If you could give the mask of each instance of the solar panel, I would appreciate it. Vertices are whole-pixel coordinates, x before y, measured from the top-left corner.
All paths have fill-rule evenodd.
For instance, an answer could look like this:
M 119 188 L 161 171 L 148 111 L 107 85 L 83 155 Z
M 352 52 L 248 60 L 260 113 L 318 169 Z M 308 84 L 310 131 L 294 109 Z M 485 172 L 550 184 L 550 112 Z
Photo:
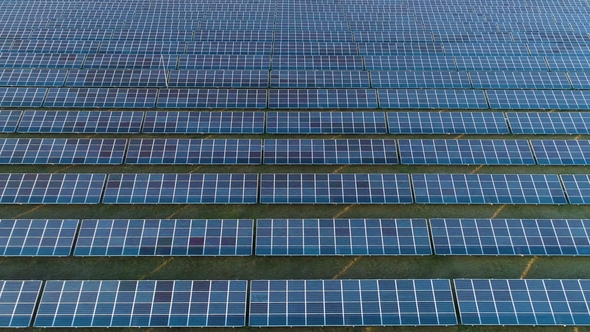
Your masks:
M 187 43 L 186 54 L 222 54 L 245 55 L 268 55 L 272 53 L 272 43 L 268 42 L 243 42 L 207 41 L 205 42 L 197 42 Z
M 412 174 L 412 182 L 416 203 L 427 204 L 559 204 L 567 203 L 558 175 L 550 174 Z
M 541 112 L 507 112 L 507 117 L 512 133 L 517 134 L 590 134 L 590 114 L 583 112 L 561 112 L 557 113 Z
M 146 114 L 142 133 L 176 133 L 229 134 L 260 134 L 264 132 L 264 126 L 265 112 L 207 112 L 203 111 L 195 112 L 178 112 L 148 111 Z
M 418 31 L 354 31 L 354 37 L 356 42 L 370 42 L 372 43 L 377 42 L 381 43 L 398 42 L 433 42 L 433 37 L 430 32 Z
M 576 33 L 568 32 L 560 32 L 556 31 L 548 32 L 540 32 L 542 31 L 534 32 L 526 31 L 524 32 L 513 32 L 512 35 L 515 41 L 519 42 L 542 43 L 548 42 L 559 43 L 578 43 L 582 44 L 590 42 L 590 39 L 587 34 Z
M 590 176 L 586 174 L 565 174 L 560 176 L 563 183 L 564 188 L 570 204 L 590 204 Z
M 545 56 L 548 65 L 551 71 L 565 71 L 569 72 L 576 71 L 586 71 L 590 70 L 590 59 L 586 56 L 577 56 L 573 55 L 569 56 Z
M 157 30 L 135 29 L 130 30 L 115 30 L 112 36 L 112 40 L 122 40 L 145 41 L 192 41 L 193 35 L 193 31 L 181 30 Z
M 46 282 L 34 323 L 34 327 L 170 327 L 245 326 L 247 281 L 243 280 L 91 280 L 84 281 L 74 280 L 61 281 L 51 280 Z
M 280 42 L 349 42 L 353 42 L 353 34 L 347 31 L 296 31 L 282 30 L 278 30 L 274 32 L 274 40 Z
M 453 57 L 437 56 L 405 56 L 363 56 L 364 59 L 366 70 L 372 71 L 387 70 L 442 70 L 456 70 L 456 66 Z
M 571 80 L 573 88 L 576 89 L 590 89 L 590 77 L 588 73 L 580 72 L 571 72 L 567 73 L 567 75 L 570 80 Z
M 526 44 L 518 43 L 443 43 L 444 55 L 451 56 L 528 56 L 529 52 Z M 531 55 L 537 55 L 536 53 Z
M 50 88 L 43 104 L 44 107 L 87 107 L 110 108 L 151 108 L 155 106 L 156 98 L 158 93 L 158 89 L 126 89 L 92 88 Z
M 302 55 L 317 56 L 330 55 L 334 56 L 357 55 L 359 54 L 356 43 L 350 42 L 294 42 L 274 41 L 272 52 L 277 55 Z
M 590 225 L 589 220 L 559 219 L 430 219 L 430 227 L 436 255 L 511 255 L 564 256 L 590 255 L 588 232 Z
M 173 164 L 177 165 L 182 164 L 258 164 L 262 164 L 262 140 L 246 139 L 133 139 L 129 141 L 125 162 L 127 164 Z
M 572 91 L 566 90 L 487 90 L 486 92 L 491 108 L 500 109 L 549 109 L 572 110 L 587 110 L 590 106 L 590 91 L 586 91 L 576 90 Z
M 512 35 L 507 32 L 483 31 L 474 32 L 452 31 L 437 31 L 433 33 L 433 37 L 434 41 L 448 43 L 480 43 L 485 42 L 498 43 L 513 42 Z
M 539 43 L 527 43 L 527 46 L 530 51 L 530 54 L 534 56 L 542 56 L 546 55 L 553 56 L 557 55 L 570 56 L 576 55 L 581 56 L 586 56 L 590 55 L 590 49 L 586 44 L 581 45 L 566 43 L 556 42 L 550 43 L 546 40 L 545 42 Z
M 271 61 L 270 55 L 246 55 L 224 54 L 213 54 L 209 55 L 193 54 L 189 54 L 185 55 L 180 55 L 179 57 L 178 70 L 189 69 L 225 70 L 269 70 Z
M 385 55 L 394 55 L 407 56 L 411 55 L 422 56 L 430 56 L 445 55 L 441 43 L 413 43 L 407 42 L 405 43 L 358 43 L 359 54 L 364 56 Z
M 477 89 L 571 89 L 572 87 L 565 73 L 551 72 L 470 72 L 469 75 L 474 88 Z
M 273 55 L 272 62 L 272 69 L 275 70 L 364 70 L 363 59 L 361 56 L 349 55 L 324 55 L 320 56 L 312 55 Z
M 78 226 L 78 220 L 69 219 L 65 220 L 45 219 L 0 219 L 0 256 L 70 256 Z M 0 310 L 0 318 L 2 314 Z
M 381 108 L 407 108 L 430 109 L 435 108 L 458 109 L 488 109 L 488 104 L 483 90 L 433 90 L 411 89 L 378 89 L 377 91 L 379 98 L 379 104 Z
M 276 109 L 279 108 L 310 108 L 314 109 L 323 108 L 377 108 L 377 97 L 374 90 L 368 89 L 269 89 L 268 107 Z
M 47 138 L 43 139 L 39 138 L 0 138 L 0 164 L 115 164 L 122 164 L 125 152 L 127 140 L 123 139 L 68 139 L 56 138 L 58 139 Z
M 15 132 L 20 120 L 23 111 L 15 110 L 0 110 L 0 133 L 11 133 Z
M 402 204 L 413 203 L 409 174 L 341 174 L 333 173 L 331 174 L 262 174 L 260 186 L 260 203 L 267 204 Z
M 215 42 L 221 41 L 234 42 L 273 42 L 273 35 L 272 31 L 255 31 L 237 30 L 233 31 L 229 30 L 208 30 L 206 31 L 194 31 L 194 40 L 198 42 L 208 41 Z
M 19 40 L 13 42 L 10 51 L 20 53 L 64 53 L 87 54 L 97 53 L 101 42 L 99 41 L 75 40 Z
M 64 69 L 0 69 L 0 86 L 63 86 L 68 71 Z
M 65 86 L 78 87 L 165 87 L 167 84 L 167 73 L 165 70 L 147 69 L 141 69 L 137 70 L 129 69 L 79 69 L 70 69 L 68 77 L 65 81 Z
M 0 67 L 5 68 L 81 68 L 84 58 L 84 54 L 52 54 L 30 53 L 0 53 Z
M 85 57 L 84 65 L 80 68 L 91 69 L 172 69 L 176 69 L 178 57 L 177 55 L 152 55 L 130 54 L 90 54 Z
M 169 89 L 167 90 L 160 90 L 157 107 L 164 108 L 266 108 L 266 90 L 260 89 L 237 90 L 221 89 Z
M 0 88 L 0 107 L 40 107 L 42 104 L 48 89 L 44 88 L 29 88 L 19 87 L 17 88 L 8 87 L 4 88 Z
M 258 174 L 180 174 L 169 173 L 165 174 L 109 174 L 103 198 L 103 203 L 108 204 L 253 204 L 257 203 L 258 183 Z
M 149 40 L 113 40 L 111 41 L 102 41 L 99 51 L 91 53 L 114 54 L 185 54 L 186 47 L 187 43 L 183 41 L 171 41 Z
M 287 21 L 275 20 L 275 31 L 285 30 L 302 31 L 349 31 L 349 27 L 348 22 L 342 21 Z
M 140 111 L 44 111 L 36 110 L 38 111 L 24 111 L 23 115 L 17 130 L 20 133 L 139 133 L 141 129 L 144 113 Z
M 387 133 L 385 114 L 382 112 L 356 112 L 267 112 L 266 132 L 270 134 L 374 134 L 383 134 Z
M 248 256 L 252 255 L 253 233 L 253 220 L 241 219 L 209 219 L 175 220 L 144 220 L 100 219 L 98 220 L 83 220 L 81 225 L 74 252 L 74 256 Z
M 427 223 L 426 219 L 258 219 L 256 229 L 256 256 L 313 256 L 336 255 L 431 255 L 432 253 Z
M 204 21 L 200 22 L 200 30 L 233 30 L 256 31 L 268 31 L 274 29 L 274 22 L 270 21 L 224 21 L 226 20 L 220 21 L 214 20 L 216 21 Z
M 290 71 L 272 70 L 270 77 L 270 86 L 276 88 L 370 88 L 369 77 L 368 72 L 362 71 Z
M 341 139 L 335 140 L 313 139 L 266 139 L 264 142 L 264 164 L 284 164 L 288 165 L 297 164 L 372 164 L 398 164 L 395 140 L 359 139 Z
M 538 164 L 543 165 L 586 165 L 590 164 L 590 141 L 586 140 L 531 140 L 531 146 Z
M 445 72 L 439 71 L 435 72 L 397 71 L 371 71 L 371 86 L 374 88 L 433 88 L 470 89 L 471 85 L 467 72 Z
M 168 83 L 169 87 L 187 87 L 232 88 L 267 88 L 269 84 L 269 70 L 183 70 L 174 70 L 170 72 L 170 77 Z
M 520 326 L 529 325 L 535 326 L 544 325 L 590 325 L 590 319 L 585 296 L 590 285 L 588 280 L 548 279 L 455 279 L 454 283 L 461 321 L 464 325 L 516 325 Z
M 106 40 L 110 39 L 113 34 L 113 30 L 99 29 L 39 29 L 37 30 L 31 30 L 27 38 L 19 38 L 22 39 L 45 40 Z
M 402 164 L 426 164 L 469 165 L 535 165 L 535 159 L 527 140 L 494 140 L 488 139 L 484 140 L 468 139 L 400 139 L 398 140 L 400 155 L 400 160 Z
M 7 328 L 26 328 L 30 326 L 34 312 L 36 303 L 41 289 L 42 281 L 34 280 L 28 280 L 24 281 L 16 280 L 0 280 L 0 327 Z
M 536 71 L 545 72 L 549 70 L 544 57 L 540 56 L 492 56 L 481 55 L 477 56 L 456 56 L 454 57 L 457 64 L 458 70 L 479 71 L 494 71 L 527 72 Z
M 79 174 L 69 173 L 65 174 L 61 173 L 46 174 L 24 173 L 2 173 L 0 176 L 0 204 L 96 204 L 100 202 L 103 187 L 106 176 L 105 174 Z
M 249 325 L 254 327 L 259 326 L 368 326 L 377 325 L 381 326 L 420 325 L 457 325 L 457 319 L 449 280 L 420 279 L 394 280 L 381 279 L 377 280 L 364 279 L 362 280 L 251 280 L 250 291 Z

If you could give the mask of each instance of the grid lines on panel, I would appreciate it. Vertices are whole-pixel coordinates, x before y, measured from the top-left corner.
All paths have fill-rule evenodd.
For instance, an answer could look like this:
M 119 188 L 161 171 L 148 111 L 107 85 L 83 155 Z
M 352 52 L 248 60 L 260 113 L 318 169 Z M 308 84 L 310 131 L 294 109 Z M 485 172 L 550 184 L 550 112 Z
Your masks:
M 126 89 L 104 88 L 51 88 L 48 93 L 43 106 L 48 107 L 89 107 L 112 108 L 151 108 L 155 107 L 156 97 L 158 93 L 158 89 Z
M 471 85 L 467 72 L 419 71 L 371 71 L 371 86 L 374 88 L 429 88 L 452 89 L 470 89 Z
M 264 132 L 265 112 L 208 112 L 204 111 L 196 112 L 180 112 L 148 111 L 146 114 L 143 129 L 143 133 L 190 133 L 213 134 L 260 134 Z
M 5 328 L 26 328 L 30 326 L 34 312 L 35 306 L 41 289 L 42 281 L 34 280 L 0 280 L 0 327 Z
M 362 71 L 290 71 L 272 70 L 270 76 L 270 86 L 273 88 L 370 88 L 369 73 Z
M 68 256 L 71 254 L 75 236 L 78 226 L 78 220 L 69 219 L 67 220 L 45 219 L 0 219 L 0 256 Z
M 590 108 L 590 91 L 582 90 L 486 90 L 491 109 L 547 109 L 570 110 L 586 110 Z
M 176 69 L 178 59 L 178 55 L 152 55 L 130 54 L 93 54 L 86 56 L 83 67 L 85 69 L 132 69 L 130 70 L 150 69 L 154 70 L 157 69 L 161 70 L 168 69 Z
M 25 111 L 17 131 L 20 133 L 139 133 L 141 129 L 143 118 L 143 112 L 139 111 L 42 111 L 39 110 L 35 111 Z
M 538 164 L 543 165 L 586 165 L 590 164 L 590 141 L 586 140 L 531 140 L 531 145 Z
M 371 71 L 410 70 L 433 70 L 448 71 L 457 70 L 453 57 L 437 56 L 406 56 L 402 55 L 396 56 L 391 56 L 383 55 L 381 56 L 363 56 L 364 59 L 366 70 Z
M 206 42 L 192 42 L 187 44 L 186 54 L 202 54 L 245 55 L 269 55 L 272 51 L 272 43 L 268 42 L 236 42 L 214 41 L 210 41 Z
M 110 41 L 102 41 L 99 51 L 91 53 L 112 54 L 185 54 L 186 47 L 187 43 L 183 41 L 169 41 L 147 40 L 112 40 Z
M 551 72 L 472 72 L 469 73 L 474 89 L 571 89 L 572 87 L 565 73 Z
M 362 56 L 350 55 L 325 55 L 321 56 L 313 55 L 273 55 L 272 62 L 272 69 L 275 70 L 364 70 L 363 61 Z
M 18 125 L 22 115 L 22 111 L 16 110 L 0 110 L 0 133 L 12 133 L 16 131 Z
M 381 108 L 410 108 L 427 109 L 436 108 L 459 109 L 487 109 L 488 105 L 483 90 L 453 90 L 449 89 L 445 90 L 436 90 L 432 89 L 428 90 L 416 89 L 378 89 L 377 91 L 379 98 L 379 104 Z
M 515 72 L 519 71 L 530 72 L 545 72 L 549 71 L 545 58 L 540 56 L 458 56 L 454 57 L 457 64 L 458 70 L 479 71 L 506 71 Z
M 385 116 L 384 112 L 360 112 L 267 112 L 266 132 L 270 134 L 385 134 L 387 131 Z
M 243 55 L 221 54 L 204 55 L 198 54 L 179 55 L 178 69 L 181 70 L 189 69 L 216 70 L 269 70 L 271 61 L 270 55 Z
M 157 107 L 164 108 L 266 108 L 266 90 L 262 89 L 169 89 L 167 90 L 160 90 Z
M 387 115 L 389 127 L 389 132 L 393 134 L 507 134 L 510 132 L 503 113 L 497 112 L 388 112 Z
M 507 112 L 506 114 L 512 133 L 517 134 L 590 134 L 590 113 L 582 112 Z
M 170 87 L 229 88 L 266 88 L 269 84 L 269 72 L 266 70 L 174 70 L 170 72 L 170 77 L 168 83 Z
M 3 87 L 5 88 L 0 88 L 0 107 L 41 107 L 47 93 L 48 88 Z
M 85 57 L 84 54 L 53 54 L 31 53 L 0 53 L 0 66 L 3 68 L 54 68 L 58 69 L 77 68 L 81 68 L 83 62 Z
M 268 107 L 272 109 L 309 108 L 313 109 L 322 108 L 358 108 L 362 109 L 373 108 L 377 108 L 377 97 L 375 91 L 371 89 L 270 89 L 268 99 Z
M 72 69 L 69 74 L 64 86 L 77 87 L 165 87 L 167 72 L 163 70 L 151 69 L 123 69 L 82 69 L 78 70 Z
M 0 69 L 0 86 L 18 86 L 29 87 L 40 86 L 38 87 L 51 86 L 58 87 L 63 86 L 68 71 L 64 69 Z
M 567 197 L 570 204 L 590 204 L 590 175 L 586 174 L 563 174 L 561 178 Z

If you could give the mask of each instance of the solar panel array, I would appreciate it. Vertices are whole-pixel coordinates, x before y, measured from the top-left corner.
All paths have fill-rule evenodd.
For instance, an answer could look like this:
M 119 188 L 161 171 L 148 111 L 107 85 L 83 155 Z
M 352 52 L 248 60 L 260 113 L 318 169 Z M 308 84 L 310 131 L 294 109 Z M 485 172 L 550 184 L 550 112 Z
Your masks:
M 23 281 L 17 280 L 0 280 L 0 327 L 5 328 L 22 328 L 29 327 L 32 319 L 41 288 L 42 282 L 37 280 L 27 280 Z
M 0 256 L 69 256 L 71 253 L 78 226 L 78 220 L 33 219 L 29 220 L 23 219 L 0 219 Z

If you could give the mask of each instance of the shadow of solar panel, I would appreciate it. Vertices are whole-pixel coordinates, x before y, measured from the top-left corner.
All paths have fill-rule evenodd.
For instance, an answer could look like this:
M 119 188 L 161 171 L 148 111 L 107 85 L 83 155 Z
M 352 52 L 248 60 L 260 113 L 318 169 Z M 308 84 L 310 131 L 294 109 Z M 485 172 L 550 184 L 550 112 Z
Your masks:
M 86 107 L 109 108 L 151 108 L 155 107 L 156 98 L 158 93 L 158 89 L 120 89 L 98 88 L 53 88 L 48 91 L 43 107 Z
M 473 88 L 478 89 L 571 89 L 572 87 L 566 73 L 548 72 L 469 72 Z
M 458 44 L 450 43 L 445 43 L 441 45 L 444 49 L 444 55 L 451 56 L 528 56 L 530 55 L 526 44 L 520 43 L 456 43 Z M 531 55 L 537 55 L 536 53 Z
M 68 41 L 64 40 L 21 40 L 13 42 L 9 52 L 24 53 L 63 53 L 88 54 L 97 53 L 101 43 L 100 41 L 72 40 Z
M 270 70 L 270 55 L 246 55 L 224 54 L 189 54 L 185 55 L 180 55 L 179 57 L 178 70 L 189 69 L 225 70 Z
M 139 133 L 141 129 L 144 114 L 140 111 L 34 111 L 24 111 L 22 118 L 17 131 L 20 133 Z
M 42 281 L 36 280 L 28 280 L 24 281 L 16 280 L 12 280 L 4 281 L 0 280 L 0 327 L 7 328 L 25 328 L 30 326 L 38 297 L 41 289 Z
M 67 220 L 43 219 L 0 219 L 0 256 L 68 256 L 71 254 L 75 236 L 78 226 L 78 220 L 69 219 Z M 0 311 L 0 318 L 3 314 Z
M 426 219 L 258 219 L 256 229 L 256 256 L 291 256 L 356 255 L 431 255 L 432 253 Z
M 262 140 L 244 139 L 132 139 L 129 143 L 125 161 L 126 164 L 237 164 L 252 164 L 254 165 L 262 163 Z
M 581 174 L 565 175 L 565 174 L 560 176 L 563 183 L 564 188 L 570 204 L 590 204 L 590 175 L 585 174 Z
M 402 164 L 427 164 L 468 165 L 535 165 L 535 159 L 527 140 L 485 140 L 463 139 L 459 140 L 455 139 L 398 139 L 400 154 L 400 159 Z
M 260 203 L 267 204 L 404 204 L 413 203 L 410 185 L 409 174 L 262 174 L 260 186 Z
M 272 69 L 275 70 L 364 70 L 362 57 L 353 55 L 326 55 L 322 56 L 312 55 L 273 55 L 272 62 Z
M 558 175 L 550 174 L 412 174 L 412 179 L 415 201 L 421 204 L 563 204 L 567 203 Z
M 313 109 L 322 108 L 359 108 L 363 109 L 372 108 L 377 108 L 377 97 L 375 91 L 371 89 L 284 89 L 271 89 L 269 92 L 268 107 L 273 109 L 282 108 L 309 108 Z
M 204 280 L 200 281 L 184 280 L 96 280 L 80 281 L 76 280 L 60 281 L 51 281 L 46 282 L 34 323 L 35 327 L 183 327 L 228 326 L 240 327 L 245 325 L 246 311 L 247 280 Z
M 358 43 L 359 54 L 364 56 L 387 55 L 392 55 L 407 56 L 411 55 L 422 56 L 428 56 L 445 55 L 441 43 L 414 43 L 410 42 L 394 43 L 366 43 Z
M 590 242 L 587 235 L 587 230 L 590 226 L 589 220 L 559 219 L 430 219 L 430 225 L 434 247 L 435 255 L 510 255 L 567 256 L 590 255 Z
M 170 69 L 176 69 L 178 59 L 178 55 L 170 55 L 166 54 L 154 55 L 126 54 L 91 54 L 86 56 L 84 64 L 81 68 L 90 69 Z
M 403 71 L 371 71 L 371 87 L 376 88 L 441 88 L 462 89 L 462 88 L 471 89 L 471 84 L 467 72 L 425 72 Z
M 229 42 L 273 42 L 273 33 L 271 30 L 267 31 L 253 31 L 239 30 L 235 31 L 225 30 L 209 30 L 207 31 L 194 31 L 194 41 L 199 42 L 203 42 L 207 41 L 214 42 L 220 41 Z
M 26 39 L 39 40 L 73 41 L 78 40 L 95 40 L 99 41 L 104 40 L 109 40 L 113 34 L 113 30 L 105 29 L 53 29 L 43 28 L 45 29 L 32 30 Z
M 547 279 L 455 279 L 454 283 L 461 321 L 465 325 L 515 325 L 522 326 L 529 325 L 533 326 L 546 325 L 590 325 L 590 316 L 587 311 L 584 296 L 590 286 L 589 280 Z
M 551 71 L 565 71 L 569 72 L 576 71 L 586 71 L 590 70 L 590 59 L 585 56 L 567 56 L 569 55 L 562 56 L 549 56 L 549 55 L 545 57 Z
M 380 326 L 457 325 L 457 319 L 449 280 L 420 279 L 392 280 L 383 279 L 377 280 L 252 280 L 250 286 L 249 326 Z
M 354 31 L 354 37 L 356 42 L 372 42 L 386 43 L 393 42 L 433 42 L 433 37 L 431 33 L 422 31 Z
M 73 256 L 248 256 L 252 255 L 253 237 L 253 220 L 242 219 L 164 220 L 116 220 L 101 219 L 97 220 L 83 220 L 77 240 Z
M 237 90 L 221 89 L 169 89 L 167 90 L 160 90 L 157 107 L 164 108 L 266 108 L 266 90 L 260 89 Z
M 38 86 L 57 86 L 55 87 L 63 86 L 68 71 L 64 69 L 0 69 L 0 86 L 27 86 L 31 87 Z
M 356 43 L 350 42 L 296 42 L 274 41 L 272 51 L 274 55 L 300 55 L 320 56 L 329 55 L 336 56 L 357 55 L 359 54 Z
M 109 174 L 103 199 L 104 204 L 253 204 L 257 203 L 258 183 L 258 174 L 171 174 Z
M 583 91 L 577 90 L 573 91 L 545 90 L 486 90 L 491 109 L 548 109 L 571 110 L 586 110 L 590 108 L 590 91 Z
M 541 112 L 507 112 L 506 114 L 512 133 L 517 134 L 590 134 L 590 114 L 582 112 L 561 112 L 557 113 Z
M 378 89 L 377 93 L 379 97 L 379 106 L 382 108 L 407 108 L 430 109 L 436 108 L 459 109 L 488 109 L 488 104 L 483 90 L 432 90 L 410 89 Z
M 188 30 L 155 30 L 133 29 L 129 29 L 127 30 L 115 30 L 112 35 L 112 40 L 114 41 L 118 40 L 141 41 L 192 41 L 193 35 L 193 31 Z
M 346 31 L 299 31 L 279 30 L 274 32 L 274 41 L 281 42 L 353 42 L 353 33 Z
M 217 88 L 267 88 L 269 84 L 269 71 L 255 70 L 171 70 L 168 86 L 173 87 L 194 87 Z
M 260 134 L 264 132 L 264 128 L 265 112 L 180 112 L 148 111 L 146 114 L 142 132 L 147 133 L 191 133 L 214 134 L 220 133 L 231 134 Z
M 264 153 L 263 164 L 282 164 L 286 165 L 299 164 L 347 164 L 398 164 L 395 140 L 346 139 L 334 140 L 312 139 L 265 139 L 264 144 Z
M 123 69 L 116 70 L 110 69 L 79 69 L 81 70 L 71 69 L 69 73 L 67 80 L 65 80 L 65 86 L 78 87 L 166 87 L 167 83 L 167 70 L 146 69 L 135 70 Z
M 171 41 L 149 40 L 112 40 L 110 41 L 103 41 L 98 51 L 92 53 L 109 54 L 185 54 L 186 47 L 187 43 L 183 41 Z
M 404 55 L 396 56 L 378 55 L 376 56 L 363 56 L 364 59 L 366 70 L 372 71 L 385 70 L 457 70 L 453 57 L 437 56 L 402 56 Z
M 7 88 L 0 88 L 0 107 L 40 107 L 44 101 L 48 88 L 13 88 L 9 87 Z
M 0 175 L 0 204 L 96 204 L 100 202 L 102 191 L 106 176 L 105 174 L 61 174 L 57 173 L 49 174 L 21 173 L 4 173 Z
M 531 140 L 531 146 L 538 164 L 543 165 L 586 165 L 590 164 L 590 141 L 586 140 Z
M 458 70 L 481 71 L 502 71 L 519 72 L 517 71 L 529 72 L 534 71 L 545 72 L 549 70 L 544 57 L 538 56 L 487 56 L 456 56 L 454 57 L 457 64 Z
M 0 133 L 11 133 L 15 132 L 20 120 L 23 111 L 15 110 L 0 110 Z
M 360 71 L 287 71 L 273 70 L 270 76 L 270 86 L 276 88 L 370 88 L 369 77 L 368 72 Z
M 216 42 L 206 41 L 208 42 L 192 42 L 187 44 L 186 54 L 228 54 L 239 55 L 270 55 L 272 51 L 272 42 L 236 42 L 214 41 Z
M 270 134 L 385 134 L 387 131 L 384 112 L 267 112 L 266 132 Z

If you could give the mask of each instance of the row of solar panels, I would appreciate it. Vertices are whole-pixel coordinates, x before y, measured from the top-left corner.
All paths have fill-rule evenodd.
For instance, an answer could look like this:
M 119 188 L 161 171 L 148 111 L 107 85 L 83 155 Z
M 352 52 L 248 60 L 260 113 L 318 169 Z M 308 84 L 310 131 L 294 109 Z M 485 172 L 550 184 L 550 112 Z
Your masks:
M 39 107 L 114 108 L 192 108 L 287 109 L 320 109 L 324 108 L 339 109 L 351 108 L 358 109 L 373 109 L 377 108 L 402 109 L 523 109 L 586 110 L 590 108 L 590 90 L 515 90 L 431 89 L 168 89 L 146 88 L 39 88 L 5 87 L 0 89 L 0 107 Z
M 247 307 L 249 303 L 247 326 L 275 326 L 445 326 L 458 324 L 455 299 L 462 325 L 590 325 L 590 310 L 586 295 L 590 288 L 590 280 L 558 279 L 454 279 L 454 296 L 449 279 L 351 279 L 345 280 L 251 280 L 249 288 L 247 280 L 88 280 L 46 281 L 41 293 L 42 281 L 0 281 L 0 327 L 29 327 L 35 315 L 34 327 L 163 327 L 246 326 Z
M 212 219 L 202 220 L 162 219 L 113 219 L 83 220 L 79 226 L 79 220 L 33 219 L 0 219 L 0 256 L 130 256 L 252 256 L 254 247 L 256 256 L 308 256 L 387 255 L 493 255 L 516 256 L 520 255 L 553 256 L 590 256 L 590 220 L 557 219 L 422 219 L 259 219 L 254 227 L 254 220 L 244 219 Z
M 107 69 L 0 69 L 0 86 L 43 87 L 146 87 L 247 88 L 400 88 L 487 89 L 590 89 L 590 72 L 525 72 L 431 71 L 329 71 L 237 70 L 163 70 L 147 69 L 143 70 Z
M 108 174 L 87 174 L 69 173 L 65 174 L 13 173 L 0 173 L 0 204 L 97 204 L 101 202 L 105 204 L 324 204 L 549 204 L 590 204 L 590 174 L 563 175 L 549 174 L 404 174 L 400 173 L 324 174 L 260 174 L 252 174 L 233 173 L 215 174 L 194 173 L 182 174 L 174 173 Z
M 0 133 L 117 133 L 134 134 L 138 133 L 201 134 L 388 134 L 410 134 L 590 134 L 590 113 L 584 112 L 389 112 L 247 112 L 229 111 L 225 112 L 127 111 L 82 111 L 0 110 Z
M 314 139 L 240 139 L 130 139 L 110 139 L 0 138 L 0 164 L 108 164 L 112 165 L 127 164 L 155 165 L 160 164 L 180 165 L 185 164 L 224 165 L 324 165 L 329 164 L 362 165 L 411 164 L 442 165 L 590 165 L 590 140 L 536 140 L 416 139 L 392 139 L 340 139 L 336 140 Z

